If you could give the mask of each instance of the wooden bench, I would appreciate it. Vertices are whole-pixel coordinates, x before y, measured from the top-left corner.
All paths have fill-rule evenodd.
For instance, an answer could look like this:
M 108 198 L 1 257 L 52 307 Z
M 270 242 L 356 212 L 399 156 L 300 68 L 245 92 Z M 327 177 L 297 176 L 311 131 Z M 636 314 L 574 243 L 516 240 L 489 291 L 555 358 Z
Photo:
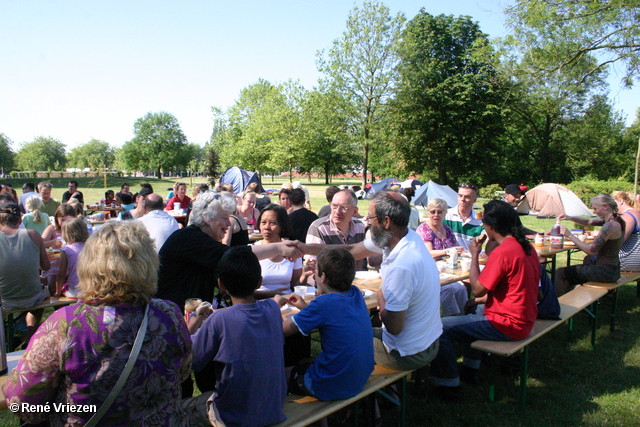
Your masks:
M 78 301 L 76 298 L 58 297 L 45 298 L 42 303 L 33 307 L 13 310 L 5 313 L 7 319 L 5 329 L 6 333 L 7 351 L 10 352 L 15 351 L 13 339 L 14 335 L 14 314 L 48 308 L 48 307 L 57 308 L 73 304 Z
M 561 324 L 571 320 L 574 315 L 593 305 L 593 310 L 586 310 L 593 319 L 592 328 L 591 347 L 595 347 L 595 340 L 597 312 L 597 300 L 607 294 L 607 290 L 590 287 L 578 286 L 573 290 L 562 296 L 558 299 L 561 307 L 560 320 L 549 320 L 537 319 L 528 337 L 522 340 L 510 341 L 499 341 L 479 340 L 472 343 L 471 348 L 484 352 L 504 357 L 508 357 L 518 352 L 522 352 L 520 375 L 520 403 L 523 407 L 526 402 L 526 393 L 528 370 L 528 346 L 541 337 Z M 494 374 L 492 365 L 491 374 L 491 382 L 489 392 L 490 401 L 494 401 L 495 391 Z
M 615 327 L 615 320 L 617 308 L 617 296 L 618 294 L 617 289 L 622 286 L 628 283 L 635 282 L 637 288 L 636 293 L 638 298 L 640 298 L 640 272 L 621 272 L 621 277 L 614 283 L 590 282 L 585 283 L 581 286 L 593 288 L 603 289 L 607 291 L 607 295 L 612 298 L 610 320 L 610 331 L 613 332 Z
M 401 408 L 401 425 L 406 426 L 406 378 L 413 371 L 397 371 L 376 365 L 362 392 L 350 398 L 332 401 L 321 401 L 313 397 L 288 394 L 285 400 L 283 413 L 287 416 L 287 421 L 274 425 L 278 427 L 294 427 L 306 426 L 322 419 L 376 392 L 388 399 Z M 398 392 L 400 398 L 399 402 L 381 390 L 386 386 L 394 383 L 401 380 L 401 386 Z

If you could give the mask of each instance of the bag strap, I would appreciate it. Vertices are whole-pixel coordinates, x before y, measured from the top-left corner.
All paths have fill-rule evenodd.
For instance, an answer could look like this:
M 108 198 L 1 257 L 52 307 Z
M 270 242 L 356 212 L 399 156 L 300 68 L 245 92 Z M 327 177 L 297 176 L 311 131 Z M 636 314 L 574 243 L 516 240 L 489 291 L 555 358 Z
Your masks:
M 121 374 L 113 388 L 99 409 L 88 421 L 85 425 L 85 427 L 95 427 L 116 399 L 127 380 L 131 372 L 139 354 L 147 331 L 149 306 L 151 304 L 147 304 L 142 321 L 129 357 L 125 366 Z

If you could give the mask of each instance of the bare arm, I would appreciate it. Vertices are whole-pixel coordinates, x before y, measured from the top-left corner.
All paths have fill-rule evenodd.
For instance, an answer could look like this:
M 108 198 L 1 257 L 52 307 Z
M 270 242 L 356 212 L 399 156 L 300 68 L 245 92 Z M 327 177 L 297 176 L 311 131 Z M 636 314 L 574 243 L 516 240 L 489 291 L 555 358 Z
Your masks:
M 359 260 L 371 256 L 375 255 L 378 253 L 370 251 L 365 247 L 364 242 L 358 242 L 360 243 L 349 245 L 330 245 L 333 247 L 339 247 L 343 248 L 347 250 L 354 256 L 355 260 Z M 299 243 L 298 247 L 299 246 L 304 252 L 306 254 L 317 256 L 321 250 L 325 248 L 328 245 L 320 244 L 307 244 Z
M 66 275 L 67 265 L 68 262 L 66 253 L 63 250 L 60 254 L 59 270 L 56 277 L 56 290 L 54 296 L 58 297 L 62 295 L 62 287 L 67 277 Z
M 561 221 L 565 220 L 569 220 L 582 225 L 591 226 L 601 226 L 604 224 L 604 220 L 600 219 L 601 218 L 590 219 L 578 216 L 570 216 L 562 214 L 557 217 Z
M 488 289 L 483 286 L 479 281 L 478 278 L 480 274 L 479 263 L 479 254 L 481 251 L 483 242 L 487 238 L 484 234 L 480 241 L 476 238 L 472 239 L 469 247 L 469 251 L 471 255 L 471 261 L 469 274 L 470 274 L 469 280 L 473 295 L 477 298 L 485 296 L 488 292 Z
M 253 252 L 258 259 L 262 259 L 271 258 L 280 255 L 286 258 L 294 259 L 302 257 L 305 253 L 298 247 L 303 244 L 297 241 L 286 241 L 262 245 L 254 245 L 250 246 Z
M 377 295 L 379 310 L 379 315 L 386 328 L 387 332 L 393 335 L 398 335 L 403 331 L 406 317 L 406 311 L 390 311 L 386 309 L 386 301 L 382 290 L 378 290 Z
M 625 235 L 624 240 L 626 241 L 630 235 L 632 233 L 635 226 L 634 216 L 632 212 L 627 212 L 627 215 L 621 215 L 621 217 L 625 222 Z
M 40 262 L 39 263 L 41 270 L 49 270 L 50 266 L 50 261 L 48 258 L 45 247 L 44 242 L 42 238 L 37 231 L 33 230 L 28 230 L 29 236 L 33 242 L 39 249 Z

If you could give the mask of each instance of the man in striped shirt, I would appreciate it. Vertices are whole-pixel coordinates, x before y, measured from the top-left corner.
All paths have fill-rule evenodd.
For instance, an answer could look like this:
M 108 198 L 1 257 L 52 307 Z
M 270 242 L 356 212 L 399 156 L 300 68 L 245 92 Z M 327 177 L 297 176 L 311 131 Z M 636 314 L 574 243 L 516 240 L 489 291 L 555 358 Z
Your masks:
M 334 195 L 330 204 L 331 214 L 327 217 L 322 217 L 312 223 L 307 231 L 306 243 L 329 244 L 355 244 L 364 241 L 365 237 L 365 226 L 363 222 L 352 217 L 358 213 L 357 198 L 351 190 L 341 190 Z M 367 270 L 366 258 L 356 262 L 356 270 Z
M 458 245 L 468 249 L 470 243 L 473 238 L 480 235 L 483 230 L 483 225 L 482 220 L 476 219 L 473 205 L 477 199 L 478 190 L 476 185 L 471 183 L 463 183 L 459 185 L 458 194 L 458 205 L 449 209 L 443 222 L 446 225 L 451 228 L 456 238 Z

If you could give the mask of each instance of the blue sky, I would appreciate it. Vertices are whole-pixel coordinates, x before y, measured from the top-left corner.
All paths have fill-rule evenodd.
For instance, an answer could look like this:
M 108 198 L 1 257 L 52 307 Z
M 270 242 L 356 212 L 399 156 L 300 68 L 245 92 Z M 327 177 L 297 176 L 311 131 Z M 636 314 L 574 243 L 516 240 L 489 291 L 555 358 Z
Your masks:
M 309 90 L 315 85 L 319 76 L 316 67 L 316 52 L 329 47 L 343 33 L 349 11 L 358 3 L 336 0 L 276 0 L 266 1 L 176 0 L 48 1 L 38 0 L 28 1 L 0 0 L 0 131 L 14 141 L 14 149 L 40 135 L 57 138 L 70 149 L 94 138 L 119 146 L 133 137 L 133 122 L 150 111 L 168 111 L 176 116 L 189 141 L 203 145 L 209 138 L 212 125 L 211 106 L 226 108 L 232 105 L 242 89 L 262 78 L 275 83 L 297 78 Z M 409 20 L 423 7 L 431 14 L 470 15 L 490 37 L 505 36 L 501 1 L 454 0 L 435 2 L 395 0 L 386 2 L 393 14 L 402 11 Z M 638 104 L 640 90 L 619 90 L 617 78 L 612 78 L 612 98 L 632 123 Z

